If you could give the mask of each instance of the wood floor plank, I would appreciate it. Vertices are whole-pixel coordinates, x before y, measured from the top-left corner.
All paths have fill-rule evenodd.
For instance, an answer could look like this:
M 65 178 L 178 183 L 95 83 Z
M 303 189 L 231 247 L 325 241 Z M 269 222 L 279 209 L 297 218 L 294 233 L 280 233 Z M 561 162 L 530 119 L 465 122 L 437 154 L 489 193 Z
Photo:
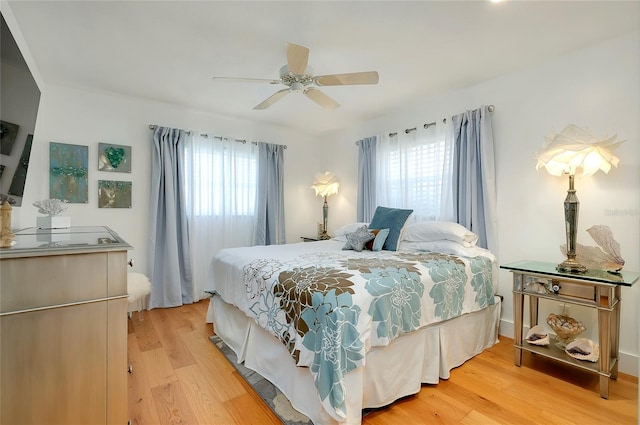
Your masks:
M 257 403 L 255 396 L 253 394 L 245 393 L 232 399 L 225 401 L 223 404 L 228 413 L 232 416 L 236 424 L 249 424 L 272 425 L 282 425 L 282 423 L 270 410 L 264 403 Z
M 460 422 L 460 424 L 467 425 L 501 425 L 502 423 L 494 420 L 490 417 L 486 415 L 480 413 L 474 410 L 470 411 Z
M 177 381 L 177 377 L 175 374 L 167 353 L 166 353 L 162 347 L 142 352 L 141 355 L 146 372 L 150 387 L 153 388 Z
M 500 337 L 500 342 L 451 372 L 451 377 L 435 385 L 424 385 L 419 393 L 377 410 L 364 417 L 362 425 L 438 424 L 491 425 L 495 424 L 576 425 L 598 425 L 603 424 L 638 425 L 638 378 L 620 373 L 617 381 L 610 381 L 610 400 L 605 400 L 599 397 L 599 379 L 597 375 L 580 371 L 538 356 L 524 355 L 521 368 L 513 364 L 513 339 Z M 279 420 L 220 352 L 214 347 L 209 338 L 213 333 L 213 325 L 205 323 L 208 300 L 186 306 L 142 313 L 143 323 L 138 323 L 135 314 L 129 329 L 129 361 L 135 366 L 129 382 L 129 411 L 135 425 L 151 425 L 173 423 L 212 425 L 279 424 Z M 169 353 L 174 350 L 188 351 L 194 362 L 178 368 L 179 362 L 171 362 Z
M 152 323 L 149 318 L 149 311 L 136 312 L 130 320 L 135 330 L 136 337 L 138 338 L 138 343 L 141 351 L 146 351 L 156 349 L 162 347 Z
M 422 404 L 429 407 L 435 416 L 446 421 L 442 423 L 458 423 L 470 413 L 471 407 L 447 393 L 440 390 L 438 385 L 423 385 L 421 392 L 417 395 L 415 405 Z
M 159 423 L 159 420 L 153 399 L 150 386 L 147 379 L 141 353 L 138 346 L 138 341 L 135 334 L 128 334 L 128 360 L 129 364 L 132 368 L 132 373 L 128 375 L 128 404 L 129 416 L 132 420 L 132 425 L 154 425 Z
M 175 381 L 151 389 L 159 419 L 158 425 L 197 424 L 198 422 L 191 408 L 191 406 L 183 390 L 180 382 Z
M 209 300 L 204 300 L 194 304 L 194 308 L 186 310 L 185 314 L 188 315 L 192 328 L 207 338 L 213 335 L 213 326 L 211 323 L 207 323 L 203 318 L 206 318 L 206 313 L 207 315 Z
M 199 365 L 195 364 L 175 370 L 187 398 L 199 423 L 224 424 L 234 423 L 233 419 L 226 411 L 222 402 L 216 399 L 216 393 L 211 382 L 214 378 L 206 375 Z
M 166 355 L 171 363 L 172 367 L 176 369 L 190 365 L 195 363 L 193 356 L 178 337 L 178 330 L 186 327 L 190 329 L 189 321 L 185 319 L 181 313 L 182 307 L 176 307 L 172 309 L 156 309 L 149 311 L 149 320 L 153 323 L 153 327 Z
M 233 367 L 208 338 L 204 339 L 196 332 L 180 334 L 180 338 L 190 351 L 198 364 L 205 374 L 215 380 L 216 384 L 215 389 L 218 400 L 225 401 L 232 399 L 246 393 L 246 388 L 241 384 L 242 379 L 234 376 L 235 369 Z

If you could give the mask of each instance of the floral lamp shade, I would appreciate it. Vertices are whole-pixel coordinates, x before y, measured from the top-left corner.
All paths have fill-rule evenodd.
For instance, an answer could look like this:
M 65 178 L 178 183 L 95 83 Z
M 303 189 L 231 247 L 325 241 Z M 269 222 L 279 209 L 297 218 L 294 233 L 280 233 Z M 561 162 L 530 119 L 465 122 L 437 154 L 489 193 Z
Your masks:
M 313 183 L 311 188 L 315 190 L 316 196 L 326 197 L 332 195 L 337 194 L 339 187 L 339 181 L 332 173 L 327 171 L 323 173 L 315 175 Z
M 559 133 L 545 138 L 546 142 L 538 156 L 536 169 L 546 168 L 549 173 L 556 176 L 560 176 L 564 174 L 589 176 L 600 170 L 608 174 L 612 166 L 617 166 L 620 160 L 611 151 L 623 141 L 616 141 L 616 135 L 603 139 L 598 139 L 588 131 L 570 123 Z

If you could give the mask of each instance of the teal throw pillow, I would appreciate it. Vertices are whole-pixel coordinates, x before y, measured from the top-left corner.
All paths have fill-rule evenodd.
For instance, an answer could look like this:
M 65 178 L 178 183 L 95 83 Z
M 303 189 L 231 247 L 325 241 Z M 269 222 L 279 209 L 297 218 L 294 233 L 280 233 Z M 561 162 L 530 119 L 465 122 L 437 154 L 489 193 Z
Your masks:
M 373 242 L 372 249 L 370 250 L 375 251 L 381 251 L 390 231 L 390 229 L 380 229 L 377 233 Z
M 349 250 L 362 251 L 367 243 L 375 238 L 375 235 L 367 230 L 367 226 L 363 226 L 355 232 L 346 234 L 346 243 L 342 249 L 345 250 Z
M 378 206 L 369 225 L 370 228 L 383 229 L 389 229 L 389 233 L 383 245 L 384 250 L 396 251 L 402 229 L 406 221 L 413 211 L 412 209 L 400 209 Z

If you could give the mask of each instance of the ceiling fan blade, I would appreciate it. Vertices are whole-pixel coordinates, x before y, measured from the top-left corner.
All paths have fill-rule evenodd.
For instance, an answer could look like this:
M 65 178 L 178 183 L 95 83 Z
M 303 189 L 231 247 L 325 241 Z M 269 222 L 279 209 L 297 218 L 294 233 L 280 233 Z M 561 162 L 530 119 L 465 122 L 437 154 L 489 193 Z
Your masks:
M 310 87 L 305 89 L 303 94 L 319 105 L 326 109 L 334 109 L 339 107 L 340 105 L 328 96 L 321 91 L 314 88 Z
M 233 82 L 251 82 L 262 83 L 275 84 L 279 84 L 282 82 L 279 80 L 268 79 L 250 78 L 246 78 L 226 77 L 222 77 L 214 76 L 213 75 L 212 80 L 221 80 Z
M 314 83 L 319 86 L 353 85 L 370 84 L 377 84 L 379 79 L 378 73 L 375 71 L 370 71 L 366 72 L 362 72 L 341 74 L 333 74 L 314 77 Z
M 287 63 L 289 71 L 294 74 L 303 75 L 306 73 L 307 65 L 308 65 L 309 49 L 303 46 L 291 43 L 285 43 L 285 47 L 287 56 Z
M 264 101 L 253 108 L 255 110 L 260 110 L 268 108 L 268 107 L 279 100 L 290 92 L 291 91 L 287 88 L 288 89 L 283 89 L 278 91 L 265 100 Z

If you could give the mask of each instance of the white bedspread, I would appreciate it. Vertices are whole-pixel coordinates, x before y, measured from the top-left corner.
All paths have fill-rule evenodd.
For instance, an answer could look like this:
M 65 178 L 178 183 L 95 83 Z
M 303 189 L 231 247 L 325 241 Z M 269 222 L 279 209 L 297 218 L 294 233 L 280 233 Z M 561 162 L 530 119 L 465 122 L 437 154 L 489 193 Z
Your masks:
M 364 365 L 366 353 L 374 346 L 386 346 L 395 338 L 418 329 L 493 305 L 497 286 L 497 265 L 494 255 L 480 248 L 467 248 L 463 256 L 428 252 L 342 251 L 343 242 L 331 241 L 224 249 L 211 261 L 211 288 L 227 302 L 235 306 L 282 342 L 298 365 L 309 367 L 323 405 L 327 412 L 339 422 L 345 417 L 345 396 L 343 378 L 349 372 Z

